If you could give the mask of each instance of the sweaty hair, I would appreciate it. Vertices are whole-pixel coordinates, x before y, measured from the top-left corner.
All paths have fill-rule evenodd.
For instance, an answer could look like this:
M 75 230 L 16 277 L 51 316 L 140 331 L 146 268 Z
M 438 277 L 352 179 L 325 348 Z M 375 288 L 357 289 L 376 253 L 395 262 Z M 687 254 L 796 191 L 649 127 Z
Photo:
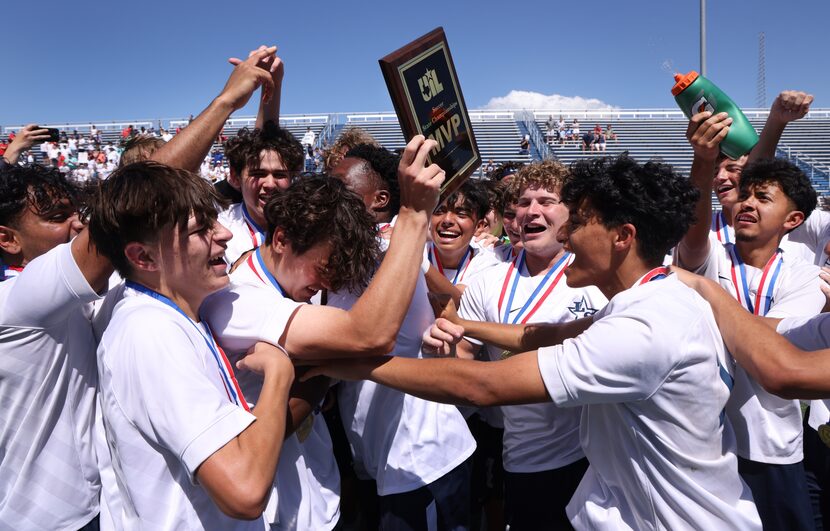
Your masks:
M 39 216 L 47 214 L 58 207 L 63 200 L 68 200 L 71 205 L 77 208 L 81 206 L 81 190 L 70 182 L 56 169 L 35 164 L 26 167 L 15 165 L 10 165 L 0 170 L 0 225 L 13 227 L 27 208 Z
M 510 187 L 508 183 L 502 181 L 486 180 L 480 180 L 479 184 L 487 195 L 488 203 L 488 210 L 493 210 L 501 216 L 503 214 L 505 206 L 509 203 L 509 195 Z
M 287 242 L 297 255 L 302 255 L 317 244 L 330 243 L 331 254 L 328 260 L 326 279 L 334 291 L 345 287 L 352 291 L 357 291 L 366 286 L 375 270 L 380 251 L 376 226 L 372 217 L 367 211 L 361 197 L 348 190 L 342 181 L 325 175 L 307 177 L 296 181 L 280 194 L 274 194 L 263 209 L 268 226 L 265 244 L 270 246 L 276 229 L 281 229 Z
M 370 144 L 360 144 L 350 149 L 345 155 L 345 158 L 358 158 L 366 162 L 376 178 L 375 189 L 386 190 L 391 194 L 388 209 L 392 216 L 397 215 L 400 209 L 400 190 L 397 175 L 398 166 L 401 157 L 382 147 Z
M 578 208 L 585 199 L 604 227 L 613 228 L 629 223 L 635 226 L 640 257 L 649 265 L 659 265 L 668 251 L 680 241 L 694 221 L 694 209 L 699 193 L 686 178 L 679 175 L 667 164 L 649 162 L 641 165 L 625 155 L 613 158 L 601 158 L 579 161 L 571 166 L 571 174 L 563 186 L 561 196 L 571 210 Z
M 497 166 L 487 174 L 487 179 L 494 181 L 501 181 L 505 176 L 516 174 L 524 165 L 523 163 L 511 161 L 500 164 Z
M 241 174 L 244 169 L 258 169 L 260 165 L 260 159 L 263 151 L 274 151 L 279 155 L 282 162 L 288 171 L 299 171 L 303 170 L 304 156 L 303 147 L 289 131 L 281 128 L 272 121 L 267 121 L 261 129 L 250 130 L 246 128 L 240 129 L 235 136 L 227 140 L 224 145 L 224 150 L 228 160 L 230 168 L 237 174 Z
M 102 182 L 92 203 L 92 211 L 89 227 L 90 235 L 100 252 L 111 260 L 116 270 L 124 277 L 130 276 L 132 268 L 124 253 L 127 244 L 133 242 L 149 243 L 156 241 L 161 231 L 171 227 L 182 232 L 186 231 L 189 218 L 194 215 L 200 224 L 211 224 L 217 219 L 217 204 L 222 204 L 222 200 L 207 181 L 190 172 L 149 161 L 144 161 L 121 167 Z
M 484 218 L 491 207 L 490 204 L 488 192 L 480 181 L 467 180 L 441 204 L 454 205 L 461 197 L 463 202 L 463 206 L 471 211 L 477 220 Z
M 763 159 L 744 166 L 739 185 L 740 195 L 755 187 L 770 184 L 776 184 L 792 202 L 797 210 L 802 212 L 806 219 L 817 206 L 817 195 L 809 179 L 802 170 L 790 162 L 783 159 Z
M 559 162 L 551 160 L 538 162 L 529 164 L 520 168 L 516 174 L 514 179 L 509 183 L 510 190 L 508 195 L 517 199 L 526 188 L 543 188 L 549 192 L 554 192 L 560 189 L 569 174 L 568 168 Z
M 325 149 L 323 155 L 323 159 L 325 171 L 330 172 L 340 161 L 348 151 L 357 146 L 363 144 L 367 144 L 371 146 L 379 147 L 378 143 L 371 134 L 360 128 L 352 127 L 343 131 L 329 148 Z
M 137 162 L 150 159 L 153 153 L 166 144 L 166 142 L 160 138 L 145 136 L 137 136 L 131 138 L 124 143 L 125 149 L 121 155 L 119 166 L 125 166 Z

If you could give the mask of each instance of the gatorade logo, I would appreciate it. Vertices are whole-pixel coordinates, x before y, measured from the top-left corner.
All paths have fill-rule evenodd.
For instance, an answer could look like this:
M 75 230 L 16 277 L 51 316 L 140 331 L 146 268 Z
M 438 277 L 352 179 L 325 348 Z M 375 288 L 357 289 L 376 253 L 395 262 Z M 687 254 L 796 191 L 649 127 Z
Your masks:
M 714 114 L 715 110 L 714 106 L 708 101 L 704 95 L 701 95 L 699 99 L 692 105 L 691 112 L 692 116 L 696 114 L 701 112 L 708 111 Z

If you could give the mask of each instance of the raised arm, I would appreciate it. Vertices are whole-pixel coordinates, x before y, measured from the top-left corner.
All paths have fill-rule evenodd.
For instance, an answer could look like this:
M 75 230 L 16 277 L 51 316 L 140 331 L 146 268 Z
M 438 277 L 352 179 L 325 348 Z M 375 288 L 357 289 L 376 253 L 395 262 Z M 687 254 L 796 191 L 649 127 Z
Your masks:
M 32 147 L 35 143 L 39 143 L 49 139 L 49 133 L 47 129 L 41 128 L 34 124 L 28 124 L 18 131 L 14 138 L 5 151 L 3 158 L 11 165 L 17 164 L 19 158 L 22 153 Z
M 809 112 L 809 108 L 814 99 L 812 95 L 798 91 L 783 91 L 776 98 L 771 107 L 768 117 L 757 144 L 749 155 L 748 162 L 775 157 L 775 151 L 785 128 L 788 123 L 802 118 Z
M 297 312 L 286 333 L 285 346 L 292 357 L 309 358 L 387 354 L 393 348 L 398 331 L 408 310 L 418 279 L 422 274 L 421 267 L 429 217 L 437 202 L 441 183 L 444 179 L 444 173 L 435 163 L 425 167 L 428 153 L 438 144 L 419 135 L 411 140 L 403 153 L 398 172 L 401 195 L 401 207 L 386 254 L 372 282 L 349 311 L 325 306 L 304 306 Z
M 229 60 L 236 65 L 222 91 L 199 116 L 166 144 L 152 154 L 151 159 L 177 168 L 182 168 L 194 172 L 198 171 L 214 140 L 220 133 L 226 121 L 233 112 L 243 107 L 257 88 L 263 86 L 263 98 L 270 99 L 274 86 L 272 77 L 267 68 L 263 68 L 260 63 L 274 57 L 276 46 L 253 52 L 245 61 L 233 58 Z
M 273 82 L 273 87 L 270 98 L 266 98 L 267 94 L 264 90 L 261 94 L 260 102 L 255 127 L 261 129 L 264 125 L 266 121 L 273 121 L 278 126 L 279 122 L 282 84 L 284 76 L 284 63 L 280 57 L 274 55 L 270 61 L 266 61 L 261 64 L 262 68 L 267 67 Z M 258 50 L 266 49 L 263 44 Z
M 704 262 L 709 252 L 709 234 L 712 214 L 711 203 L 711 192 L 720 142 L 727 136 L 732 119 L 725 112 L 714 115 L 709 112 L 701 112 L 691 118 L 686 135 L 693 148 L 694 154 L 690 175 L 690 180 L 700 193 L 695 209 L 695 222 L 677 246 L 677 258 L 680 265 L 688 269 L 696 269 Z

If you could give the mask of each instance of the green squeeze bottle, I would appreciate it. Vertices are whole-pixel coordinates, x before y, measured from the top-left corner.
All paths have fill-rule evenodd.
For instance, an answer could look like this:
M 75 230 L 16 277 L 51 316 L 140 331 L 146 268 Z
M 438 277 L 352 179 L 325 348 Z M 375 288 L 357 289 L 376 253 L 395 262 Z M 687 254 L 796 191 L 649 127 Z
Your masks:
M 737 159 L 750 152 L 757 143 L 759 139 L 755 130 L 741 110 L 729 97 L 710 81 L 693 70 L 687 74 L 674 74 L 675 84 L 671 90 L 678 105 L 687 118 L 704 111 L 709 111 L 713 113 L 727 112 L 733 120 L 727 135 L 720 145 L 720 149 L 724 154 L 733 159 Z

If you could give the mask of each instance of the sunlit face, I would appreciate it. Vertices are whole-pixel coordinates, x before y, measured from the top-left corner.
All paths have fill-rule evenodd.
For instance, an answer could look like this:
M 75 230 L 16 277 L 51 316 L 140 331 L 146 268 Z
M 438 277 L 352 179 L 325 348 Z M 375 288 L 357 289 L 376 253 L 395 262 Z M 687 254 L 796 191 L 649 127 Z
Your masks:
M 446 201 L 442 203 L 436 208 L 431 217 L 430 228 L 432 239 L 440 255 L 454 255 L 467 249 L 474 235 L 478 222 L 477 217 L 470 207 L 465 205 L 465 197 L 460 194 L 453 205 L 447 205 Z
M 345 184 L 348 189 L 361 197 L 367 209 L 370 213 L 374 202 L 376 188 L 372 186 L 370 180 L 365 174 L 364 168 L 365 162 L 361 159 L 354 157 L 342 158 L 331 171 L 331 176 L 340 180 Z
M 260 155 L 259 168 L 253 169 L 246 166 L 239 175 L 231 177 L 231 183 L 239 186 L 246 207 L 252 218 L 261 226 L 265 226 L 264 207 L 268 199 L 274 191 L 287 189 L 297 172 L 288 170 L 283 162 L 278 152 L 270 150 L 263 150 Z
M 330 288 L 327 278 L 329 273 L 328 264 L 332 249 L 330 242 L 322 242 L 313 246 L 303 254 L 296 254 L 289 243 L 282 245 L 277 244 L 281 257 L 274 272 L 274 276 L 285 291 L 290 299 L 300 302 L 309 301 L 319 290 Z
M 757 241 L 764 242 L 771 238 L 778 238 L 789 215 L 795 208 L 792 202 L 778 185 L 774 183 L 766 183 L 741 191 L 733 209 L 733 224 L 736 240 L 741 241 Z
M 30 207 L 26 207 L 11 229 L 14 233 L 18 243 L 23 265 L 61 244 L 68 242 L 82 230 L 83 225 L 79 219 L 77 209 L 67 200 L 61 200 L 51 210 L 37 214 Z
M 553 257 L 560 251 L 562 246 L 557 237 L 560 228 L 568 218 L 568 208 L 560 201 L 559 190 L 550 191 L 542 187 L 527 187 L 521 193 L 516 204 L 516 217 L 520 230 L 521 240 L 527 253 L 541 257 Z
M 506 206 L 504 210 L 503 219 L 504 230 L 515 250 L 521 250 L 523 246 L 521 239 L 521 229 L 518 223 L 516 213 L 516 203 L 511 203 Z
M 720 203 L 723 207 L 728 209 L 732 208 L 738 199 L 738 191 L 741 173 L 749 157 L 745 155 L 736 160 L 726 157 L 718 164 L 715 176 L 713 179 L 713 189 Z
M 603 225 L 586 200 L 570 209 L 567 222 L 562 225 L 558 232 L 558 238 L 566 250 L 573 253 L 574 257 L 571 263 L 565 270 L 568 287 L 584 287 L 594 285 L 602 285 L 612 272 L 613 245 L 615 232 Z
M 161 232 L 158 243 L 159 265 L 162 283 L 179 296 L 189 301 L 197 308 L 203 299 L 212 293 L 225 287 L 229 283 L 224 256 L 227 243 L 232 237 L 231 232 L 217 221 L 207 221 L 199 223 L 195 217 L 191 216 L 184 231 L 174 228 L 169 228 Z

